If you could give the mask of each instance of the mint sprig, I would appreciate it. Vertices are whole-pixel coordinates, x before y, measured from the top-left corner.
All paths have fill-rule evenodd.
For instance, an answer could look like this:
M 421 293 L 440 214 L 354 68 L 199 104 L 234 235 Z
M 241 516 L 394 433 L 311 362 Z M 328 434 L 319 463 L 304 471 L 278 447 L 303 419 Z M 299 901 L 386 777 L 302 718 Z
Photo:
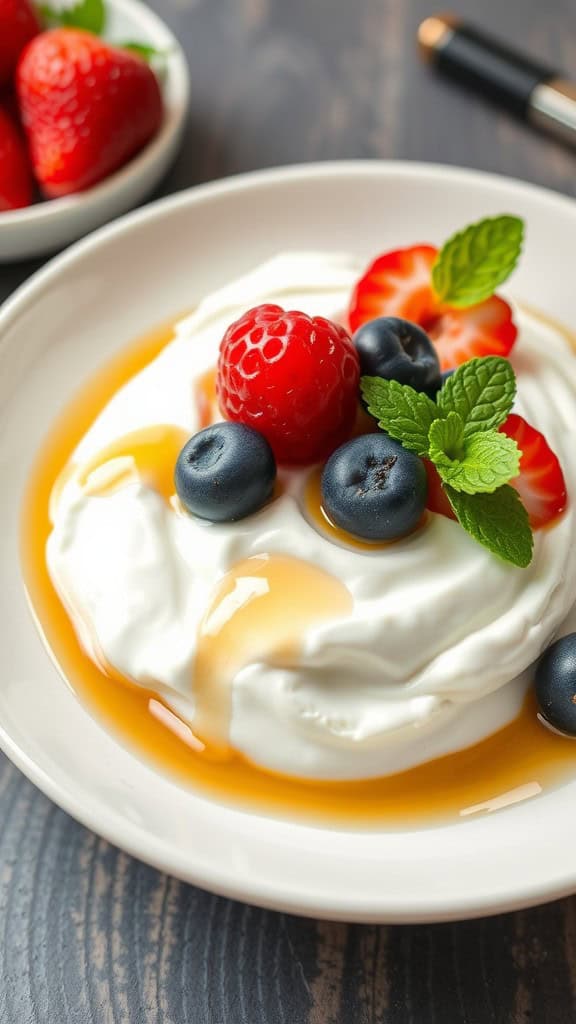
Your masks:
M 493 218 L 487 218 L 469 226 L 451 237 L 441 249 L 432 270 L 432 280 L 434 291 L 441 302 L 452 307 L 463 308 L 480 303 L 491 296 L 499 285 L 509 277 L 516 265 L 521 251 L 524 229 L 523 220 L 510 214 Z
M 475 358 L 465 363 L 447 380 L 437 396 L 437 404 L 442 413 L 456 412 L 461 418 L 464 425 L 464 436 L 468 437 L 478 431 L 488 431 L 496 428 L 504 422 L 510 413 L 516 393 L 516 382 L 514 372 L 509 361 L 501 357 L 491 356 Z
M 465 361 L 448 379 L 437 395 L 436 401 L 404 384 L 379 377 L 363 377 L 361 383 L 362 393 L 370 414 L 378 421 L 378 426 L 411 452 L 435 462 L 435 451 L 440 447 L 445 455 L 449 445 L 453 451 L 451 458 L 457 460 L 464 459 L 465 442 L 477 433 L 495 432 L 509 414 L 516 391 L 516 376 L 507 360 L 496 354 Z M 445 433 L 450 428 L 437 426 L 438 420 L 450 422 L 452 434 Z M 434 426 L 434 445 L 430 447 L 430 428 Z M 517 467 L 503 482 L 518 474 Z
M 531 563 L 533 552 L 533 537 L 528 518 L 528 514 L 516 490 L 507 484 L 490 494 L 468 494 L 459 492 L 446 486 L 446 493 L 460 524 L 478 542 L 503 560 L 524 569 Z
M 83 29 L 99 35 L 103 32 L 106 22 L 106 12 L 104 0 L 80 0 L 80 2 L 70 6 L 60 6 L 54 7 L 48 4 L 39 4 L 38 10 L 43 21 L 50 27 L 73 27 Z
M 450 410 L 445 419 L 437 417 L 430 426 L 428 434 L 428 449 L 426 454 L 436 466 L 457 464 L 464 458 L 464 422 L 458 413 Z
M 443 483 L 457 491 L 469 494 L 491 493 L 519 474 L 520 453 L 514 440 L 495 431 L 475 433 L 469 439 L 464 439 L 458 458 L 453 458 L 441 448 L 432 446 L 432 434 L 435 428 L 444 426 L 449 420 L 439 420 L 432 425 L 431 434 L 430 456 L 436 467 Z
M 401 442 L 404 447 L 418 455 L 423 456 L 427 455 L 429 446 L 428 436 L 430 427 L 439 414 L 437 405 L 428 396 L 398 382 L 377 377 L 363 377 L 361 381 L 362 393 L 369 411 L 378 421 L 379 426 L 393 438 Z
M 381 428 L 406 448 L 434 464 L 459 522 L 477 541 L 504 560 L 519 566 L 528 565 L 531 559 L 533 542 L 527 513 L 517 493 L 508 483 L 518 475 L 521 454 L 515 441 L 497 430 L 510 413 L 516 390 L 514 371 L 509 362 L 499 357 L 485 357 L 471 360 L 460 366 L 441 388 L 435 401 L 408 386 L 381 378 L 362 377 L 361 390 L 369 411 L 377 420 Z

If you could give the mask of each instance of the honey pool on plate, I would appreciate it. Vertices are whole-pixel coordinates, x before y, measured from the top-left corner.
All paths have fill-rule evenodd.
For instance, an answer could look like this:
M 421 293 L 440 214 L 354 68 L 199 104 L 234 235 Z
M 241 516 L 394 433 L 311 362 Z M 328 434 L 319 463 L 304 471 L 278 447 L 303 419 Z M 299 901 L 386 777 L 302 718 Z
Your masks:
M 116 391 L 154 359 L 174 335 L 171 324 L 136 342 L 107 364 L 77 395 L 50 430 L 37 457 L 23 505 L 21 542 L 24 580 L 34 614 L 47 645 L 66 682 L 103 725 L 138 754 L 202 794 L 247 810 L 307 820 L 311 823 L 349 827 L 395 827 L 464 819 L 533 797 L 569 777 L 576 767 L 576 744 L 550 732 L 539 723 L 533 699 L 528 697 L 517 719 L 477 745 L 393 776 L 358 782 L 313 782 L 277 776 L 262 770 L 218 743 L 206 748 L 191 729 L 154 693 L 136 686 L 105 665 L 97 666 L 82 650 L 69 617 L 53 588 L 46 565 L 45 549 L 50 530 L 50 501 L 55 482 L 61 477 L 78 442 Z M 174 462 L 185 437 L 179 428 L 158 426 L 146 437 L 125 438 L 109 447 L 107 457 L 114 460 L 115 472 L 98 476 L 104 458 L 84 468 L 84 479 L 101 493 L 125 482 L 123 456 L 133 456 L 141 474 L 148 477 L 168 501 L 171 493 Z M 206 731 L 222 735 L 222 726 L 211 699 L 208 673 L 229 673 L 219 654 L 207 644 L 200 652 L 199 715 Z M 336 615 L 347 597 L 325 580 L 315 580 Z M 281 555 L 257 568 L 285 579 L 286 569 Z M 210 376 L 205 388 L 206 422 L 213 397 Z M 225 593 L 229 581 L 224 577 L 213 600 Z M 274 600 L 263 612 L 275 616 Z M 288 648 L 294 641 L 294 635 L 282 637 Z M 304 606 L 302 616 L 313 613 Z

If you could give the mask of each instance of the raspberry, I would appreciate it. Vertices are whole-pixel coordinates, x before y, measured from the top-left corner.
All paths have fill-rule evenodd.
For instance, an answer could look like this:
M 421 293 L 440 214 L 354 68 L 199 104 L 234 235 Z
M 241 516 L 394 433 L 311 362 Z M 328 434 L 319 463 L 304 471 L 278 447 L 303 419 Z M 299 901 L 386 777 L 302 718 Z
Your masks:
M 228 419 L 244 423 L 256 429 L 268 439 L 279 462 L 287 464 L 306 464 L 324 459 L 351 435 L 358 407 L 359 359 L 350 337 L 344 328 L 322 317 L 310 317 L 298 311 L 285 312 L 279 305 L 265 304 L 248 311 L 228 328 L 221 343 L 218 365 L 217 390 L 221 411 Z

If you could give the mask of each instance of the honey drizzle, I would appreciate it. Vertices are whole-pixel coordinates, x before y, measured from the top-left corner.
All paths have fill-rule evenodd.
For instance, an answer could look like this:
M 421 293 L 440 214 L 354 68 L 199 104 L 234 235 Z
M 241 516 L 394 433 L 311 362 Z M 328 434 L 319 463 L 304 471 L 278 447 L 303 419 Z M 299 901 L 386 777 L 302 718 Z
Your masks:
M 390 547 L 396 541 L 369 541 L 356 536 L 336 525 L 330 517 L 322 502 L 321 484 L 322 468 L 316 468 L 309 476 L 304 488 L 304 508 L 308 519 L 320 532 L 336 543 L 362 551 L 374 553 Z M 425 512 L 413 533 L 422 528 L 428 520 Z
M 46 567 L 45 548 L 50 529 L 49 507 L 52 489 L 76 446 L 105 405 L 124 384 L 150 363 L 173 337 L 172 324 L 139 340 L 110 361 L 76 396 L 50 430 L 37 457 L 24 501 L 21 538 L 23 574 L 30 601 L 46 642 L 66 682 L 102 723 L 136 752 L 180 780 L 217 799 L 259 812 L 286 815 L 319 824 L 361 827 L 422 824 L 486 813 L 542 792 L 569 777 L 576 767 L 576 745 L 540 726 L 531 695 L 516 720 L 478 744 L 393 776 L 358 782 L 313 782 L 272 775 L 253 766 L 237 754 L 226 760 L 208 759 L 192 730 L 154 693 L 132 685 L 128 680 L 111 676 L 88 659 L 80 646 L 70 620 L 54 590 Z
M 194 688 L 196 703 L 193 732 L 205 743 L 209 756 L 230 756 L 229 733 L 231 714 L 231 687 L 234 674 L 252 661 L 265 659 L 276 666 L 288 665 L 298 655 L 302 637 L 310 626 L 346 615 L 352 608 L 352 598 L 346 587 L 337 579 L 316 566 L 296 558 L 277 554 L 253 556 L 238 563 L 221 579 L 201 623 L 194 672 Z
M 200 428 L 205 428 L 220 418 L 219 413 L 217 397 L 216 378 L 216 368 L 214 367 L 204 372 L 200 377 L 195 387 L 195 395 L 198 411 Z
M 190 437 L 187 431 L 175 426 L 161 424 L 141 428 L 119 438 L 101 450 L 78 469 L 77 481 L 87 495 L 107 496 L 130 481 L 140 480 L 159 493 L 168 504 L 174 496 L 174 469 L 179 452 Z M 63 469 L 64 483 L 70 477 L 70 464 Z M 55 485 L 55 494 L 60 494 L 63 486 L 59 477 Z M 56 501 L 53 492 L 52 505 Z

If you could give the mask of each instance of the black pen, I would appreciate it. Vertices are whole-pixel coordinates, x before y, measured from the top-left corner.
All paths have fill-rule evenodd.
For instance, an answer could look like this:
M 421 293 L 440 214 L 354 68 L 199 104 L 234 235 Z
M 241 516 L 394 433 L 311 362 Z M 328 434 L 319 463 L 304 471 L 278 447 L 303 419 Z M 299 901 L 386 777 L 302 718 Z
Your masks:
M 576 145 L 576 84 L 556 70 L 518 52 L 451 15 L 439 15 L 425 19 L 419 27 L 418 38 L 421 52 L 437 69 L 460 83 L 473 89 L 521 118 L 572 145 Z

